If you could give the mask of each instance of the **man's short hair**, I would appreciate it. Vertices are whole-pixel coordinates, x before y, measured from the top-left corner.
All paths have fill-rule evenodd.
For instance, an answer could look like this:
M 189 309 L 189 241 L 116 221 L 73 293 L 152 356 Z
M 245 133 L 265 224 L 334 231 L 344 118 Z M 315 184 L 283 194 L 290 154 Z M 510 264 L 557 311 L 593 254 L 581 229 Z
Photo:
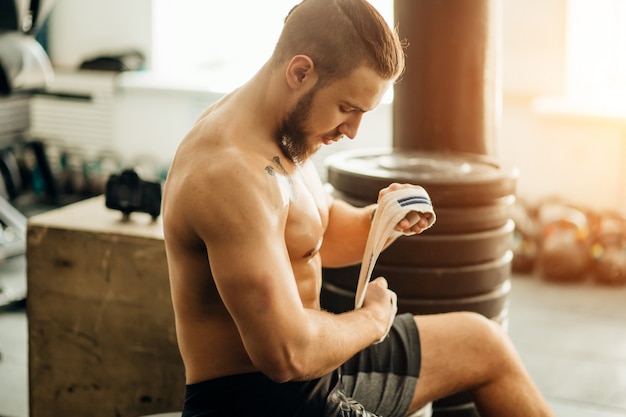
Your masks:
M 399 40 L 397 32 L 393 30 L 376 9 L 367 0 L 304 0 L 291 10 L 285 19 L 285 23 L 272 57 L 274 64 L 278 65 L 297 55 L 305 55 L 310 57 L 314 63 L 322 84 L 347 76 L 356 68 L 363 65 L 375 71 L 381 78 L 395 81 L 404 71 L 405 60 L 403 43 Z

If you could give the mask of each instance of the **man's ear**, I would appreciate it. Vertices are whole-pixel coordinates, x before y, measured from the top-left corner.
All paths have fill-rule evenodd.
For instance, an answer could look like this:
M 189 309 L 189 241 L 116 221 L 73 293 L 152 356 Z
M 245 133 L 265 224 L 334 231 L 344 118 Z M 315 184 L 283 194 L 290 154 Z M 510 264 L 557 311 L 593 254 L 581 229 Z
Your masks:
M 313 86 L 317 81 L 317 75 L 313 61 L 311 58 L 305 55 L 295 55 L 289 62 L 286 68 L 286 77 L 289 87 L 295 90 L 300 89 L 305 86 Z

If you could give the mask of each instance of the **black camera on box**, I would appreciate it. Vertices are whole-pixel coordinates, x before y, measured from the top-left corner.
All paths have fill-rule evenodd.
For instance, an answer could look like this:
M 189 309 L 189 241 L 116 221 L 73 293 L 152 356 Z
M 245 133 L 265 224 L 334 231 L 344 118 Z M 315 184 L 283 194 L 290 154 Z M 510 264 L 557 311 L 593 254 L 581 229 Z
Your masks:
M 141 212 L 150 214 L 155 221 L 161 213 L 162 187 L 160 182 L 153 182 L 142 180 L 136 172 L 132 169 L 127 169 L 118 174 L 114 174 L 110 176 L 106 184 L 105 195 L 105 203 L 107 208 L 121 211 L 127 220 L 132 212 Z

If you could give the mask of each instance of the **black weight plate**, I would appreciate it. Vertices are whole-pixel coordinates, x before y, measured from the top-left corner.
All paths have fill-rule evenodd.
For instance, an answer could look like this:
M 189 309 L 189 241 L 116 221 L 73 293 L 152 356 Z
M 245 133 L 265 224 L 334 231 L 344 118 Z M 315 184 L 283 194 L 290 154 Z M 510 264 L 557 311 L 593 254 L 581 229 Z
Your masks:
M 433 402 L 433 410 L 432 417 L 480 417 L 480 415 L 475 407 L 473 402 L 470 402 L 462 405 L 446 406 L 436 406 Z
M 323 283 L 320 295 L 320 300 L 321 308 L 328 311 L 338 314 L 350 311 L 354 309 L 356 292 L 351 290 L 347 290 L 326 282 Z
M 485 293 L 495 289 L 511 277 L 511 264 L 513 256 L 512 251 L 507 251 L 505 255 L 496 260 L 480 264 L 460 267 L 431 268 L 425 267 L 421 268 L 413 267 L 391 266 L 377 263 L 373 270 L 372 277 L 384 276 L 389 284 L 389 288 L 396 292 L 400 298 L 432 298 L 436 299 L 466 297 Z M 355 291 L 361 264 L 343 268 L 324 268 L 323 273 L 323 280 L 343 289 Z
M 435 207 L 462 207 L 478 205 L 488 205 L 493 201 L 515 193 L 518 174 L 517 169 L 505 169 L 488 156 L 464 153 L 442 153 L 436 152 L 398 151 L 390 150 L 364 150 L 356 152 L 341 152 L 331 156 L 325 160 L 328 171 L 328 181 L 333 187 L 354 197 L 368 201 L 376 201 L 379 190 L 394 182 L 417 184 L 423 186 L 429 194 Z
M 382 265 L 412 267 L 453 267 L 474 265 L 498 259 L 505 255 L 507 251 L 511 249 L 514 226 L 514 222 L 510 219 L 506 225 L 496 229 L 475 233 L 448 235 L 436 235 L 424 234 L 398 238 L 392 245 L 380 254 L 378 261 Z
M 472 399 L 468 392 L 460 392 L 450 396 L 437 400 L 433 402 L 433 408 L 444 408 L 453 407 L 471 404 L 473 403 Z
M 410 312 L 414 314 L 434 314 L 461 311 L 469 311 L 481 314 L 488 318 L 499 317 L 503 311 L 508 310 L 508 296 L 510 291 L 511 285 L 510 281 L 506 281 L 499 287 L 488 293 L 480 295 L 455 299 L 398 299 L 398 306 L 399 312 Z
M 505 332 L 508 332 L 509 320 L 509 308 L 508 303 L 505 308 L 502 310 L 500 312 L 497 316 L 493 316 L 489 319 L 499 324 L 503 328 Z
M 511 217 L 511 209 L 515 201 L 515 195 L 510 195 L 496 199 L 488 205 L 465 207 L 435 207 L 435 211 L 437 218 L 435 225 L 426 232 L 429 234 L 447 234 L 470 233 L 494 229 L 505 225 Z M 335 198 L 343 200 L 357 207 L 363 207 L 376 201 L 366 201 L 352 196 L 348 193 L 340 191 L 329 185 L 331 195 Z
M 495 229 L 504 226 L 510 218 L 510 212 L 515 199 L 514 194 L 494 200 L 490 205 L 460 208 L 450 207 L 443 207 L 435 208 L 437 219 L 435 226 L 428 230 L 427 233 L 432 234 L 450 234 L 471 233 Z
M 0 30 L 4 31 L 5 30 L 10 31 L 21 30 L 21 20 L 20 16 L 21 12 L 18 10 L 16 2 L 13 0 L 7 1 L 0 1 Z
M 508 309 L 508 296 L 511 286 L 510 281 L 507 281 L 495 289 L 487 293 L 475 296 L 452 299 L 402 298 L 398 296 L 398 313 L 409 312 L 415 315 L 424 315 L 450 312 L 467 311 L 475 312 L 489 318 L 501 316 L 503 311 Z M 322 307 L 332 312 L 339 313 L 352 310 L 354 306 L 355 292 L 341 288 L 329 283 L 324 283 L 322 289 Z
M 405 298 L 452 298 L 473 296 L 493 290 L 509 279 L 511 275 L 511 264 L 513 256 L 512 251 L 507 251 L 503 256 L 495 260 L 475 265 L 457 267 L 437 268 L 417 268 L 390 266 L 380 263 L 374 269 L 374 276 L 383 276 L 387 278 L 390 288 Z

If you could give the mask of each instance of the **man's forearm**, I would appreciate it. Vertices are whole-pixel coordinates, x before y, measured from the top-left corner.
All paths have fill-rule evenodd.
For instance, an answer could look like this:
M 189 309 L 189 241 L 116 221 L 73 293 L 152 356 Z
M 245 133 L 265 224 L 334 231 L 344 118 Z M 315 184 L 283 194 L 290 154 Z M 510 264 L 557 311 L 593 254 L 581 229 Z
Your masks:
M 313 342 L 307 346 L 305 352 L 302 352 L 307 359 L 303 370 L 309 369 L 294 379 L 301 380 L 308 380 L 323 376 L 335 370 L 358 352 L 364 349 L 382 338 L 386 331 L 387 320 L 376 309 L 362 308 L 339 314 L 334 314 L 322 311 L 311 310 L 310 314 L 317 327 L 316 335 L 312 336 Z

